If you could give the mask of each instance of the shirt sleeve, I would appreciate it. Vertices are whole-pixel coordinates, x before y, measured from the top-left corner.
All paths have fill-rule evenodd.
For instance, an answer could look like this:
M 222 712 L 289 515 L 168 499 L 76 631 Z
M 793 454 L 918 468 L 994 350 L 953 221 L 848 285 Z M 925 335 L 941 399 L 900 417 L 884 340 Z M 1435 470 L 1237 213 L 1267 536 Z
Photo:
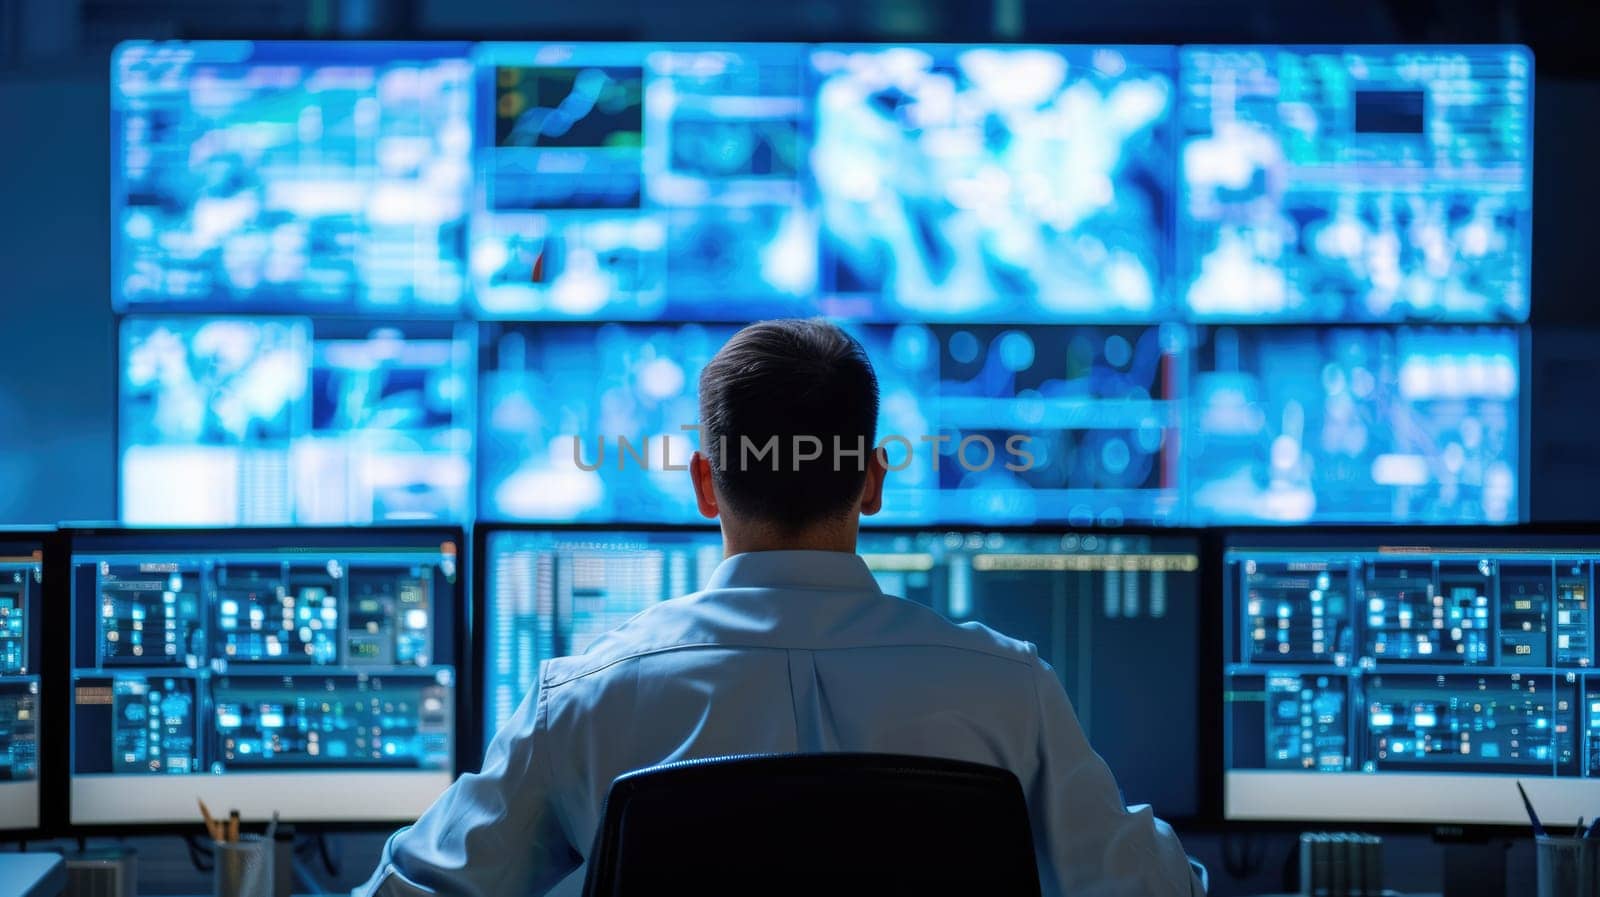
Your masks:
M 581 857 L 564 833 L 551 782 L 546 699 L 542 686 L 526 698 L 515 715 L 496 736 L 487 752 L 482 772 L 461 776 L 414 824 L 397 832 L 388 840 L 373 878 L 353 892 L 358 897 L 499 897 L 506 894 L 543 895 L 581 864 Z
M 1106 763 L 1091 749 L 1061 683 L 1047 663 L 1039 661 L 1034 676 L 1040 715 L 1039 770 L 1028 795 L 1036 851 L 1040 858 L 1041 882 L 1045 895 L 1187 897 L 1205 893 L 1175 833 L 1145 805 L 1128 808 Z

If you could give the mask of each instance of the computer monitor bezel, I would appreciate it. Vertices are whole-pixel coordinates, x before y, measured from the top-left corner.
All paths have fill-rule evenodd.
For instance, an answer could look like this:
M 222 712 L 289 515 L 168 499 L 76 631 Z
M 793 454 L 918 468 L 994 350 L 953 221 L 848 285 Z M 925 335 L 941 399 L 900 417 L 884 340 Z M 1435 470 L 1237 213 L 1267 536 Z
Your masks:
M 1375 818 L 1355 821 L 1322 819 L 1313 813 L 1265 817 L 1229 818 L 1226 803 L 1226 777 L 1229 770 L 1224 733 L 1227 654 L 1222 643 L 1231 613 L 1226 598 L 1226 557 L 1230 548 L 1252 538 L 1299 539 L 1324 535 L 1334 538 L 1370 538 L 1379 542 L 1405 535 L 1457 539 L 1554 536 L 1596 539 L 1596 559 L 1600 561 L 1600 521 L 1544 522 L 1497 525 L 1366 525 L 1214 527 L 1208 545 L 1211 554 L 1201 562 L 1214 589 L 1211 598 L 1213 617 L 1204 627 L 1215 634 L 1211 653 L 1216 662 L 1203 676 L 1210 706 L 1202 708 L 1202 720 L 1212 720 L 1203 753 L 1213 760 L 1204 791 L 1212 795 L 1214 815 L 1202 826 L 1210 830 L 1273 832 L 1305 828 L 1321 822 L 1343 826 L 1358 824 L 1365 830 L 1399 833 L 1431 832 L 1438 838 L 1476 840 L 1500 836 L 1526 837 L 1527 827 L 1521 806 L 1508 786 L 1519 778 L 1511 773 L 1502 776 L 1508 788 L 1507 818 L 1519 821 L 1490 823 L 1447 821 L 1422 821 Z
M 1208 561 L 1221 556 L 1211 545 L 1216 531 L 1201 528 L 1148 526 L 1115 527 L 1055 525 L 983 525 L 968 523 L 913 525 L 874 525 L 868 517 L 862 521 L 861 533 L 888 534 L 937 531 L 998 533 L 1008 535 L 1095 534 L 1103 537 L 1140 536 L 1192 540 L 1200 563 L 1196 578 L 1197 620 L 1196 666 L 1192 681 L 1197 723 L 1196 755 L 1192 758 L 1196 791 L 1196 811 L 1190 815 L 1161 817 L 1166 821 L 1187 827 L 1207 825 L 1221 819 L 1222 777 L 1211 773 L 1222 765 L 1222 739 L 1205 737 L 1207 732 L 1220 732 L 1222 713 L 1220 702 L 1221 675 L 1209 676 L 1208 671 L 1221 669 L 1223 659 L 1221 641 L 1220 575 Z M 519 521 L 478 522 L 473 528 L 472 565 L 472 646 L 475 682 L 479 683 L 475 733 L 484 737 L 488 714 L 485 686 L 488 674 L 487 639 L 488 604 L 487 573 L 489 537 L 501 532 L 566 533 L 719 533 L 718 524 L 606 523 L 543 523 Z M 487 742 L 473 753 L 481 760 Z M 462 768 L 462 772 L 477 771 L 475 766 Z
M 456 653 L 454 707 L 454 762 L 449 772 L 452 783 L 464 770 L 464 760 L 474 746 L 462 737 L 471 721 L 476 692 L 473 665 L 464 653 L 472 643 L 472 617 L 466 590 L 471 561 L 466 529 L 458 524 L 429 522 L 416 525 L 220 527 L 139 526 L 98 523 L 62 525 L 56 563 L 55 590 L 51 602 L 57 619 L 47 656 L 53 665 L 49 674 L 59 685 L 51 691 L 47 719 L 54 719 L 52 744 L 62 757 L 69 756 L 72 736 L 73 605 L 72 560 L 77 538 L 139 535 L 203 539 L 209 536 L 284 537 L 287 547 L 327 548 L 314 542 L 318 534 L 337 534 L 346 539 L 439 532 L 457 545 L 457 572 L 451 606 L 457 615 L 452 648 Z M 194 822 L 73 822 L 70 797 L 73 775 L 69 761 L 51 778 L 46 805 L 54 805 L 58 815 L 53 831 L 79 836 L 120 835 L 131 832 L 192 834 L 199 830 L 198 806 Z M 367 831 L 415 822 L 414 818 L 326 819 L 300 817 L 290 821 L 302 829 L 322 831 Z M 212 807 L 213 813 L 225 813 L 228 808 Z M 185 777 L 172 776 L 176 785 Z

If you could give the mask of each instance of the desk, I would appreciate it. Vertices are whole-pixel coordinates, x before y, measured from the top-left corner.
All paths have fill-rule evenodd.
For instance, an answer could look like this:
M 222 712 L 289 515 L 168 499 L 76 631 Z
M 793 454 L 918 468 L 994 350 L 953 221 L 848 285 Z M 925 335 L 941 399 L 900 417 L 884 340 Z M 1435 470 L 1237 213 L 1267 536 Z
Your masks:
M 67 884 L 67 874 L 63 858 L 56 853 L 0 853 L 0 897 L 57 897 L 64 892 Z

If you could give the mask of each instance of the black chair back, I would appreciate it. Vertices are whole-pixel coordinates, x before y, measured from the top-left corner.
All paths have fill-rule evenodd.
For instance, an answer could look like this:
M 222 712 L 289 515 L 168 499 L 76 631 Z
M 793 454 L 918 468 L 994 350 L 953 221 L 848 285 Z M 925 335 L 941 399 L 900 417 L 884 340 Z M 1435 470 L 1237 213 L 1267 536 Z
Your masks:
M 921 895 L 1039 895 L 1040 888 L 1025 798 L 1016 776 L 1007 770 L 952 760 L 881 754 L 815 754 L 730 757 L 669 764 L 626 774 L 612 784 L 588 864 L 585 897 L 635 897 L 682 894 L 706 897 L 772 895 L 910 894 Z

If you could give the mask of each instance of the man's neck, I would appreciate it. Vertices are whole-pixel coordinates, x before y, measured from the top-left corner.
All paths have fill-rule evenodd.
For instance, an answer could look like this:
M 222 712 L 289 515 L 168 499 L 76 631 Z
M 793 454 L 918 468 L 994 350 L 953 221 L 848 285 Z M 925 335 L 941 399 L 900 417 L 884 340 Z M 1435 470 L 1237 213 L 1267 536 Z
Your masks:
M 826 551 L 855 554 L 858 528 L 854 520 L 822 523 L 799 531 L 788 532 L 770 526 L 735 523 L 724 519 L 722 529 L 726 557 L 753 552 L 789 550 Z

